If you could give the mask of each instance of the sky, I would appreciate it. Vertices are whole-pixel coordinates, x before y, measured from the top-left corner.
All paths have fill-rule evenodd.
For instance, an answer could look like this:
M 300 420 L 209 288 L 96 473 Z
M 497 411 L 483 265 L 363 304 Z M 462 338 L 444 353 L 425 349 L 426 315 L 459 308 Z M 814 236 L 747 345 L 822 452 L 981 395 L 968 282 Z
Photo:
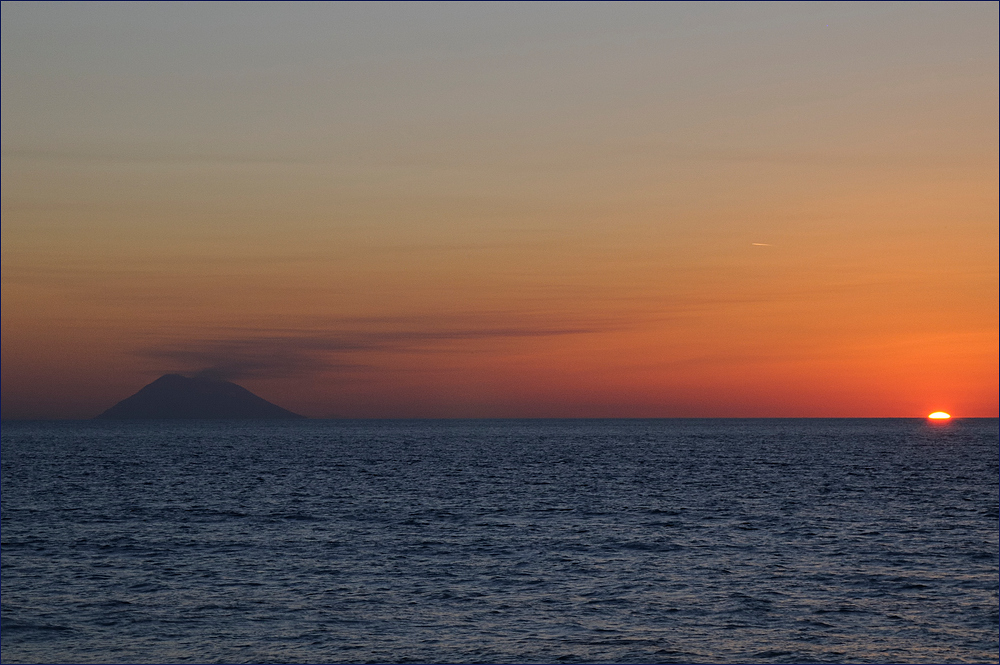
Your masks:
M 2 417 L 87 419 L 167 372 L 229 379 L 286 408 L 314 417 L 910 417 L 941 409 L 967 418 L 998 416 L 998 2 L 858 3 L 2 3 Z

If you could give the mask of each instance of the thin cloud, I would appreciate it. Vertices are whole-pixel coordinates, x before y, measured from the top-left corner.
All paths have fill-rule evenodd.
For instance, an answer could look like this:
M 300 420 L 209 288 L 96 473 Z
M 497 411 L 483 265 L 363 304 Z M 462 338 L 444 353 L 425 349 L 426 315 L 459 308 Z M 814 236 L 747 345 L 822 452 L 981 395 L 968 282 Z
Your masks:
M 173 366 L 187 372 L 220 379 L 285 378 L 309 375 L 335 369 L 359 369 L 367 366 L 347 360 L 353 355 L 365 352 L 432 352 L 447 342 L 559 336 L 583 334 L 602 331 L 600 327 L 489 327 L 474 329 L 379 331 L 363 331 L 334 333 L 252 334 L 243 337 L 223 339 L 205 339 L 145 350 L 146 357 L 170 361 Z
M 490 312 L 343 318 L 313 321 L 309 328 L 216 328 L 214 336 L 170 342 L 148 347 L 141 355 L 164 363 L 159 369 L 231 380 L 305 377 L 333 370 L 363 370 L 371 367 L 369 353 L 440 353 L 450 349 L 449 343 L 474 342 L 487 343 L 513 339 L 544 338 L 605 333 L 664 323 L 671 320 L 700 316 L 708 312 L 748 303 L 798 300 L 815 297 L 819 294 L 866 288 L 870 281 L 809 289 L 800 287 L 771 290 L 764 294 L 731 294 L 726 297 L 706 297 L 692 296 L 657 301 L 639 297 L 627 309 L 609 310 L 602 316 L 559 315 L 552 312 Z M 616 302 L 620 307 L 624 299 L 620 298 Z

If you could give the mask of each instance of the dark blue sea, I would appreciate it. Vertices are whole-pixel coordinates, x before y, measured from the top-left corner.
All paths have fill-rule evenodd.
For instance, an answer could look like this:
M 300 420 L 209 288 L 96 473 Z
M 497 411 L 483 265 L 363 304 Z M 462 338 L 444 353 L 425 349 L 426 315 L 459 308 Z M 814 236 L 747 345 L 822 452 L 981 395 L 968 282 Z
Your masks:
M 2 662 L 439 663 L 808 663 L 998 662 L 998 420 L 973 418 L 934 426 L 923 420 L 562 420 L 198 422 L 5 422 L 2 426 Z

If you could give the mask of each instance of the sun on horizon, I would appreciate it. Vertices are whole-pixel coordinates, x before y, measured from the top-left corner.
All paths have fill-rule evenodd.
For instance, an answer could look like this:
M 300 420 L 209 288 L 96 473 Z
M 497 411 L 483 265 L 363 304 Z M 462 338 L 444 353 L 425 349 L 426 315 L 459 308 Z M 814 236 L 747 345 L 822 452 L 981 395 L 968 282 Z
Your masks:
M 949 413 L 941 411 L 937 411 L 928 415 L 927 418 L 933 420 L 947 420 L 951 419 L 951 415 Z

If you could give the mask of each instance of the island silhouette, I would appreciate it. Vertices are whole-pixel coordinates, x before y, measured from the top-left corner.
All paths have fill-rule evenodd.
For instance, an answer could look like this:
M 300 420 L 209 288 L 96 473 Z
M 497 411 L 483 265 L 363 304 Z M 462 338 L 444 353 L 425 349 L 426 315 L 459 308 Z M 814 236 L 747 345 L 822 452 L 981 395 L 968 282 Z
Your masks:
M 198 376 L 189 378 L 178 374 L 167 374 L 159 378 L 100 414 L 95 418 L 124 420 L 145 419 L 301 419 L 305 417 L 273 404 L 232 382 Z

